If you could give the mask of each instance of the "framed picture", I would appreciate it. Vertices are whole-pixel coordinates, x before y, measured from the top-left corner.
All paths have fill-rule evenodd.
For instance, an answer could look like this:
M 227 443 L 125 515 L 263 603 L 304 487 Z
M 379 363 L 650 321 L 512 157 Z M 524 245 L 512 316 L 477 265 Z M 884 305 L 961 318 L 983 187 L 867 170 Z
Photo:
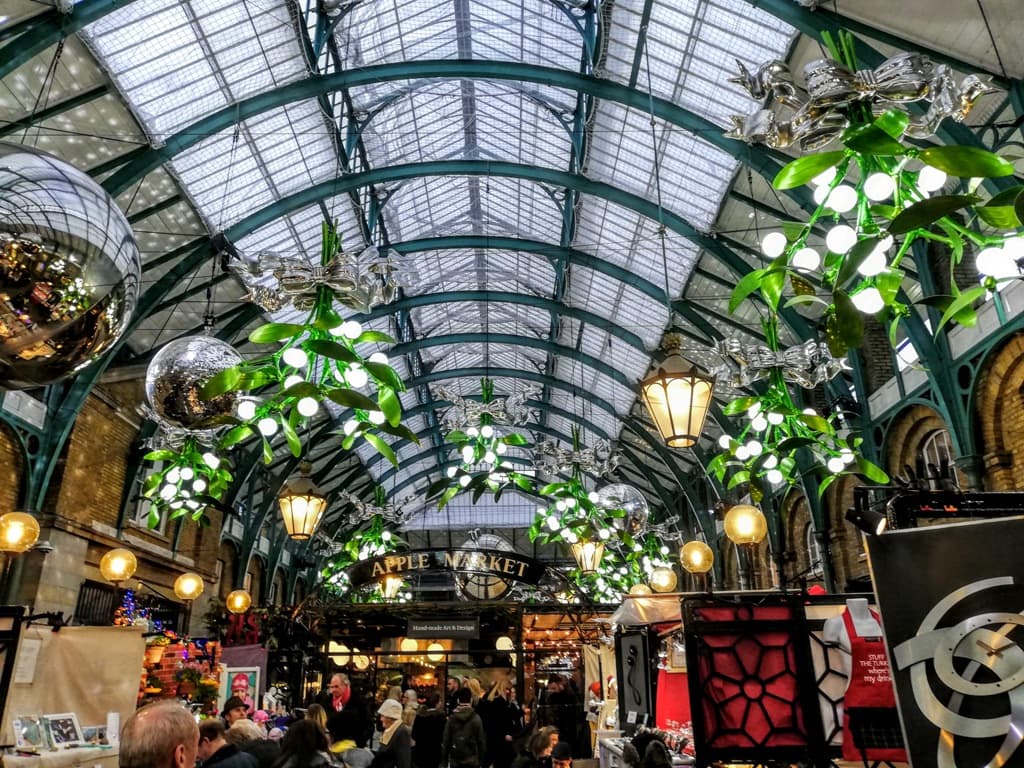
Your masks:
M 227 700 L 234 695 L 240 698 L 249 706 L 250 713 L 259 708 L 260 696 L 260 667 L 227 667 L 221 677 L 220 694 L 218 701 L 218 707 L 221 712 Z
M 107 736 L 107 729 L 106 725 L 98 725 L 94 726 L 83 726 L 82 731 L 85 744 L 95 744 L 104 745 L 108 743 Z
M 24 750 L 40 750 L 49 748 L 46 728 L 42 718 L 38 715 L 21 715 L 13 719 L 13 730 L 16 742 L 16 748 Z
M 55 748 L 63 748 L 81 745 L 84 740 L 82 731 L 75 713 L 45 714 L 43 718 L 51 741 Z

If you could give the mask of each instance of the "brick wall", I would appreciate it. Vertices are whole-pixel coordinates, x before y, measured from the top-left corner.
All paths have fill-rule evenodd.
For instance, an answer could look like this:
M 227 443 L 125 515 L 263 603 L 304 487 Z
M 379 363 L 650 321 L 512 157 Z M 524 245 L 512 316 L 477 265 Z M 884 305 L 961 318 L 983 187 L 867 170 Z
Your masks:
M 1024 351 L 1024 334 L 1017 334 L 1009 339 L 988 361 L 979 377 L 978 388 L 978 402 L 981 444 L 980 448 L 986 467 L 986 488 L 993 490 L 1013 490 L 1024 489 L 1024 468 L 1020 459 L 1024 457 Z
M 23 465 L 23 458 L 17 441 L 7 425 L 0 423 L 0 514 L 16 510 L 18 506 L 21 478 L 24 470 Z

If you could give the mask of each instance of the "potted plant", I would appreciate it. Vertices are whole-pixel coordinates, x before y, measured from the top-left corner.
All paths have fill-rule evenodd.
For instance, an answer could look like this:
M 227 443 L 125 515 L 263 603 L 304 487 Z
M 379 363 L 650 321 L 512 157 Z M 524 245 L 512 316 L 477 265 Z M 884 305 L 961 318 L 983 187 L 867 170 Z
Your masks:
M 177 670 L 175 677 L 178 683 L 177 693 L 181 696 L 193 696 L 196 692 L 202 682 L 202 673 L 199 668 L 190 665 L 186 665 Z
M 169 637 L 162 633 L 147 638 L 146 644 L 145 659 L 146 663 L 152 665 L 158 664 L 161 660 L 167 646 L 171 641 Z

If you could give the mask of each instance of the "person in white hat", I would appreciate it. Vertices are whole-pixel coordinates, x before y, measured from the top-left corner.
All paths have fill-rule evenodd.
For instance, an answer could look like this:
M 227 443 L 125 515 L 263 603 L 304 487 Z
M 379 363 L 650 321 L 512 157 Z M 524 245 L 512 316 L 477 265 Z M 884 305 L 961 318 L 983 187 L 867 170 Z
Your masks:
M 380 739 L 380 748 L 377 752 L 370 768 L 411 768 L 411 734 L 409 728 L 402 723 L 403 709 L 401 702 L 392 699 L 387 699 L 381 705 L 377 712 L 383 727 L 383 732 Z

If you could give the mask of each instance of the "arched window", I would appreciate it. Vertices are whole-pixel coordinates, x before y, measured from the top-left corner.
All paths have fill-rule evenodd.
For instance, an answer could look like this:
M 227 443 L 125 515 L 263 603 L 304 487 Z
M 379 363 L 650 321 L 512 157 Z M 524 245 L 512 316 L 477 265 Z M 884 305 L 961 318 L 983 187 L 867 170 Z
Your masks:
M 944 461 L 949 464 L 951 477 L 955 487 L 960 488 L 960 481 L 954 461 L 955 457 L 948 429 L 939 429 L 931 432 L 922 442 L 920 454 L 925 463 L 928 474 L 933 474 L 929 466 L 941 467 Z
M 823 575 L 823 553 L 816 534 L 813 524 L 809 523 L 806 527 L 805 533 L 806 543 L 806 549 L 808 556 L 808 566 L 806 574 L 810 578 L 815 578 Z

